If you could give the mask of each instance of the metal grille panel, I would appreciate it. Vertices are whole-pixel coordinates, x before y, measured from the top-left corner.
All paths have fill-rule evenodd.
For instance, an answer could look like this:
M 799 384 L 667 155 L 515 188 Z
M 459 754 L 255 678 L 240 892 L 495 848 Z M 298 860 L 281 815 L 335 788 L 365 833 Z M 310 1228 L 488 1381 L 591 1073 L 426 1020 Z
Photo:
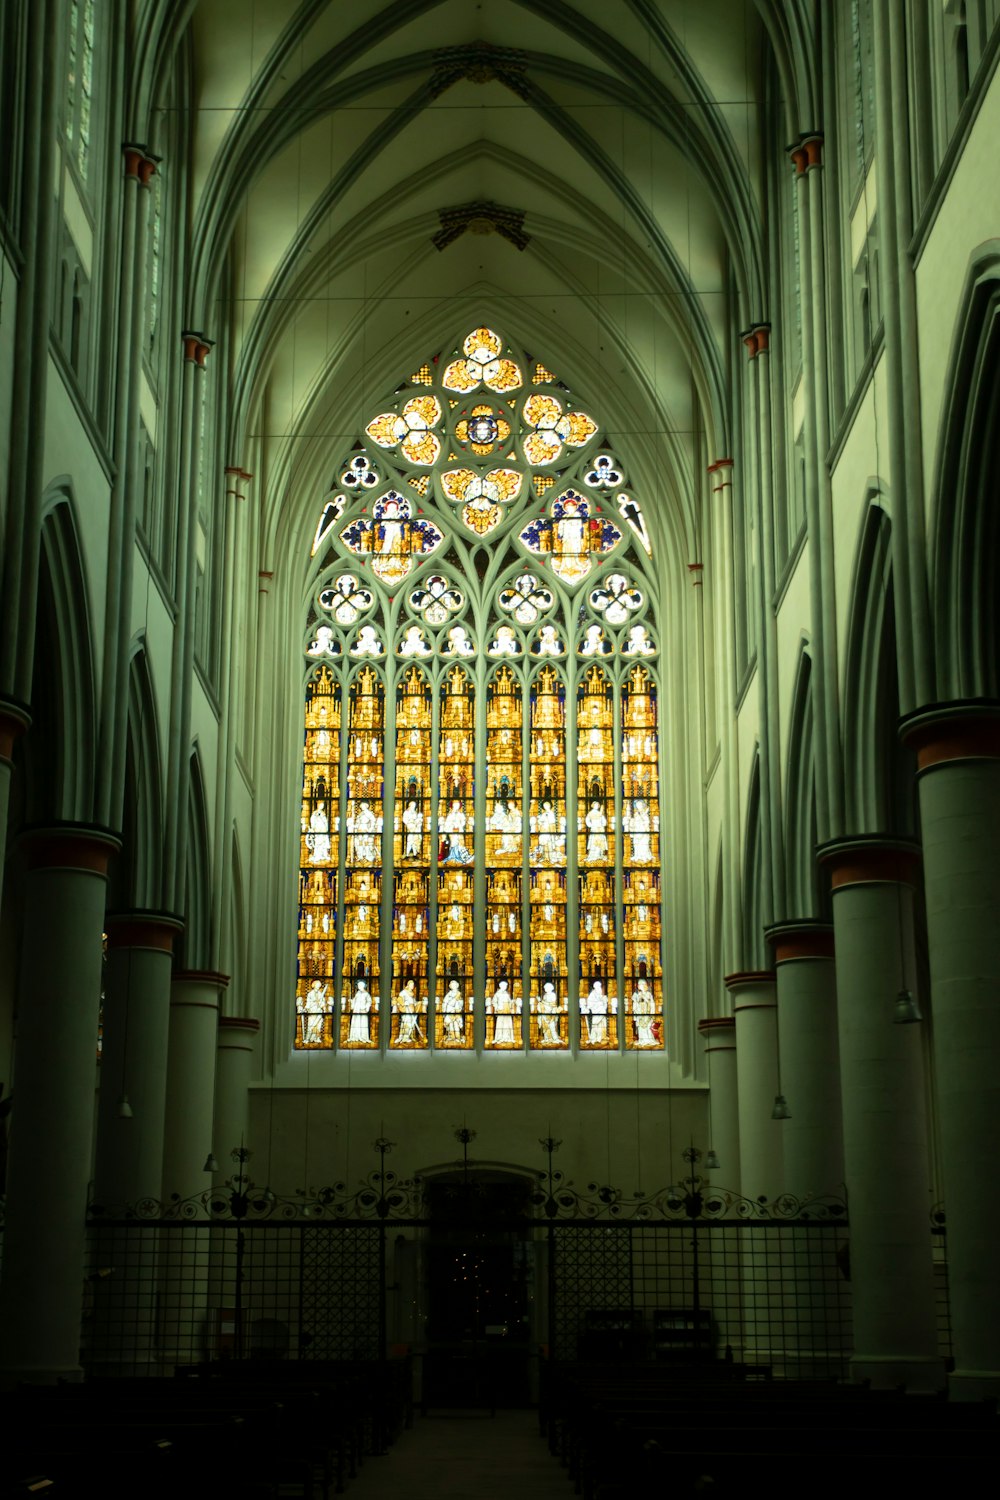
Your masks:
M 83 1359 L 89 1374 L 141 1373 L 211 1359 L 260 1357 L 342 1361 L 377 1360 L 388 1341 L 421 1342 L 420 1285 L 410 1284 L 405 1320 L 388 1284 L 399 1279 L 399 1245 L 417 1247 L 434 1231 L 434 1220 L 303 1222 L 299 1219 L 237 1224 L 230 1221 L 107 1221 L 91 1226 L 83 1317 Z M 581 1222 L 511 1223 L 507 1229 L 546 1254 L 548 1296 L 538 1299 L 530 1340 L 557 1360 L 729 1359 L 780 1377 L 833 1379 L 847 1372 L 852 1340 L 847 1224 L 818 1221 Z M 945 1237 L 936 1235 L 935 1252 L 942 1354 L 949 1350 Z
M 381 1231 L 379 1226 L 352 1227 L 316 1226 L 301 1230 L 301 1288 L 300 1351 L 303 1358 L 330 1360 L 372 1360 L 379 1356 L 381 1285 L 379 1244 Z

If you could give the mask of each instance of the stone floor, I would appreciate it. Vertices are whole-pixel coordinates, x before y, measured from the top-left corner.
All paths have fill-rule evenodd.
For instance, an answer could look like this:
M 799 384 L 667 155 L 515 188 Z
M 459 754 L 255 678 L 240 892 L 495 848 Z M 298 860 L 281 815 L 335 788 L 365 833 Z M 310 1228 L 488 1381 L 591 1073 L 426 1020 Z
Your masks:
M 501 1410 L 494 1416 L 476 1411 L 415 1415 L 413 1428 L 403 1433 L 387 1456 L 367 1458 L 358 1477 L 349 1484 L 348 1500 L 452 1500 L 563 1500 L 572 1500 L 572 1490 L 565 1470 L 553 1459 L 539 1434 L 537 1412 Z

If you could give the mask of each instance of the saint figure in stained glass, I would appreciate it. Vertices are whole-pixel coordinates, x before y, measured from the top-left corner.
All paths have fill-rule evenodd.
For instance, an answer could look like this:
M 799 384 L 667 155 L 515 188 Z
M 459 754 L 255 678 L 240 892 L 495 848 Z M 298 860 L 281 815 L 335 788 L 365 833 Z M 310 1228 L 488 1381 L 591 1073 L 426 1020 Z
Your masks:
M 568 489 L 561 494 L 551 507 L 549 516 L 532 521 L 520 534 L 520 542 L 532 553 L 549 558 L 551 568 L 566 584 L 574 585 L 590 574 L 594 559 L 612 551 L 621 540 L 622 533 L 614 523 L 594 513 L 588 500 L 576 490 Z

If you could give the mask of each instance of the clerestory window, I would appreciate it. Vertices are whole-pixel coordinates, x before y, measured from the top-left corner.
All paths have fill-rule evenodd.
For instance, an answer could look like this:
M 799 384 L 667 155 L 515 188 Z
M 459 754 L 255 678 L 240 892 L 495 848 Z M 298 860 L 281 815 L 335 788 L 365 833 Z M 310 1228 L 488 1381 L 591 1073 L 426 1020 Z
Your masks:
M 398 387 L 339 463 L 313 537 L 304 655 L 304 718 L 295 1048 L 442 1051 L 599 1051 L 664 1049 L 660 893 L 659 637 L 650 532 L 621 454 L 551 371 L 483 326 L 426 363 Z

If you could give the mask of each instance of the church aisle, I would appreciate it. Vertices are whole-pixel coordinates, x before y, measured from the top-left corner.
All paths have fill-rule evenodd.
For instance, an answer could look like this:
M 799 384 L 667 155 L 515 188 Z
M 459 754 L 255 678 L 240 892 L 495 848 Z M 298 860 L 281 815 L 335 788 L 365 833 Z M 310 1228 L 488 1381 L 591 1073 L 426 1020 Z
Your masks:
M 410 1500 L 507 1500 L 516 1495 L 519 1500 L 569 1500 L 572 1492 L 566 1471 L 554 1460 L 539 1433 L 536 1411 L 501 1411 L 494 1416 L 476 1412 L 437 1416 L 415 1416 L 413 1429 L 403 1433 L 387 1456 L 366 1458 L 362 1471 L 349 1487 L 350 1500 L 397 1500 L 402 1493 Z

